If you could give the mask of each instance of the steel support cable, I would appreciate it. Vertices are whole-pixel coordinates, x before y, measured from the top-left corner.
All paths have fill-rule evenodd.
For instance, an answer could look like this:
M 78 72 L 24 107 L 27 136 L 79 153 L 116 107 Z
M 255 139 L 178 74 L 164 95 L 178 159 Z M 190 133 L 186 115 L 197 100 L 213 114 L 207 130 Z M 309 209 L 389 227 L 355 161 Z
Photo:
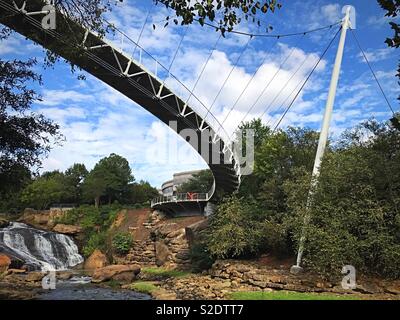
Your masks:
M 303 37 L 299 38 L 296 42 L 292 48 L 289 53 L 281 63 L 278 69 L 270 80 L 266 85 L 258 96 L 255 101 L 250 107 L 242 118 L 238 125 L 238 127 L 244 122 L 247 117 L 268 89 L 271 84 L 275 79 L 282 69 L 284 65 L 291 57 L 300 41 L 306 36 L 303 33 Z M 233 134 L 234 136 L 235 130 L 231 135 L 230 137 L 232 138 Z
M 181 46 L 183 42 L 189 28 L 189 26 L 187 26 L 181 38 L 174 55 L 172 60 L 168 68 L 168 73 L 169 73 L 178 54 Z
M 390 103 L 388 98 L 383 89 L 369 61 L 355 33 L 351 27 L 350 29 L 351 33 L 354 39 L 364 58 L 376 82 L 387 104 L 393 115 L 394 117 L 395 115 L 395 113 L 393 108 Z
M 284 86 L 280 91 L 278 94 L 278 96 L 283 92 L 297 73 L 304 65 L 306 61 L 307 61 L 309 57 L 307 55 L 306 57 L 301 64 L 297 69 L 290 79 L 288 80 Z M 269 111 L 272 106 L 272 105 L 277 99 L 277 95 L 274 100 L 266 107 L 260 117 L 261 118 Z M 294 92 L 299 85 L 299 83 L 292 91 L 288 96 L 282 103 L 282 107 L 284 105 L 289 98 Z M 280 108 L 276 109 L 279 110 Z
M 309 80 L 321 61 L 328 51 L 329 49 L 332 45 L 337 36 L 340 32 L 342 28 L 341 26 L 322 54 L 307 77 L 301 87 L 296 94 L 280 119 L 274 128 L 272 132 L 272 133 L 276 132 L 276 130 L 279 126 L 281 122 L 296 100 L 300 93 L 303 89 Z M 247 176 L 244 176 L 242 179 L 242 183 L 243 181 Z M 261 139 L 258 143 L 262 142 L 262 140 Z M 255 144 L 254 149 L 256 146 Z
M 261 115 L 260 117 L 261 119 L 264 115 L 273 105 L 278 99 L 287 87 L 289 84 L 301 69 L 305 64 L 309 57 L 310 56 L 306 56 L 298 66 L 295 71 L 285 83 L 274 97 L 269 104 L 265 109 Z
M 139 44 L 144 31 L 146 25 L 149 17 L 150 15 L 150 10 L 151 12 L 150 8 L 147 13 L 146 17 L 140 32 L 138 36 L 138 38 L 136 42 L 138 44 Z M 136 52 L 137 46 L 135 46 L 132 54 L 132 56 L 133 58 Z
M 276 124 L 273 130 L 274 133 L 286 115 L 291 108 L 298 97 L 300 93 L 303 89 L 322 60 L 332 45 L 335 40 L 342 29 L 342 27 L 341 26 L 334 36 L 316 63 L 309 74 L 300 88 L 292 100 L 279 120 Z
M 272 50 L 272 48 L 276 46 L 278 42 L 276 41 L 274 45 L 268 50 L 263 59 L 261 63 L 255 71 L 238 97 L 229 111 L 222 122 L 222 126 L 225 123 L 229 116 L 236 106 L 241 99 L 244 94 L 254 79 L 258 72 L 264 64 L 268 56 L 268 52 Z
M 190 94 L 186 101 L 186 105 L 188 103 L 199 82 L 212 56 L 215 51 L 222 36 L 221 34 L 220 34 L 211 51 L 210 52 L 208 57 L 202 68 L 201 72 L 200 72 L 192 89 L 190 92 Z
M 321 27 L 309 30 L 303 32 L 299 32 L 275 35 L 267 33 L 258 34 L 247 32 L 234 30 L 230 31 L 226 31 L 229 33 L 238 34 L 238 35 L 256 37 L 261 37 L 280 38 L 296 36 L 306 34 L 312 33 L 332 28 L 334 26 L 338 25 L 342 23 L 341 19 L 340 21 L 336 22 L 336 23 Z M 212 27 L 213 29 L 220 30 L 220 27 L 211 23 L 205 22 L 203 24 L 209 27 Z M 198 18 L 193 20 L 198 21 Z
M 222 92 L 226 84 L 230 78 L 233 72 L 236 68 L 242 56 L 247 49 L 252 39 L 250 36 L 246 44 L 240 53 L 230 71 L 228 74 L 228 75 L 220 88 L 211 105 L 208 109 L 206 114 L 204 118 L 204 122 L 205 121 L 208 115 L 215 104 L 218 98 Z

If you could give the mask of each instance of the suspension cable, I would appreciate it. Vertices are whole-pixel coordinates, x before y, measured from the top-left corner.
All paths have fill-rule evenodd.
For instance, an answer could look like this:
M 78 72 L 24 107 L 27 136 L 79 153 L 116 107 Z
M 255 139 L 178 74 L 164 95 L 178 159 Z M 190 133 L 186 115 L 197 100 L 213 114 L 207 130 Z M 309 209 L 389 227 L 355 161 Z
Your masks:
M 395 113 L 393 108 L 390 103 L 388 98 L 384 91 L 382 86 L 379 81 L 377 76 L 372 67 L 368 59 L 366 54 L 361 46 L 361 45 L 355 33 L 351 27 L 350 29 L 351 33 L 354 39 L 364 58 L 376 82 L 389 108 L 394 116 L 395 116 Z
M 187 26 L 181 38 L 179 43 L 172 60 L 168 68 L 168 73 L 169 73 L 177 56 L 181 46 L 183 42 L 189 28 L 189 26 Z
M 221 124 L 222 125 L 225 123 L 229 116 L 236 106 L 241 99 L 244 94 L 248 88 L 251 83 L 254 79 L 258 72 L 264 64 L 268 56 L 268 52 L 272 50 L 272 48 L 276 46 L 278 42 L 277 40 L 274 45 L 270 48 L 264 56 L 263 60 L 262 61 L 254 72 L 252 76 L 249 80 L 244 88 L 238 97 L 229 111 L 225 117 Z
M 220 34 L 211 51 L 210 52 L 208 57 L 202 68 L 202 69 L 198 77 L 197 78 L 195 83 L 191 91 L 190 90 L 190 94 L 186 101 L 186 105 L 188 103 L 194 92 L 205 70 L 212 56 L 215 51 L 222 36 L 221 34 Z
M 302 85 L 299 89 L 294 97 L 275 126 L 273 130 L 274 133 L 286 115 L 293 105 L 294 103 L 297 99 L 300 93 L 303 89 L 320 63 L 332 45 L 335 40 L 342 29 L 342 25 L 332 39 L 324 51 L 321 55 L 309 74 Z
M 144 31 L 146 25 L 149 17 L 150 15 L 150 9 L 149 9 L 146 16 L 145 20 L 143 24 L 137 40 L 136 43 L 139 44 Z M 134 57 L 137 47 L 136 45 L 134 48 L 133 54 L 132 52 L 132 57 Z
M 303 33 L 303 37 L 298 39 L 289 53 L 285 58 L 280 64 L 278 69 L 270 80 L 266 85 L 258 96 L 255 101 L 247 111 L 246 113 L 237 126 L 241 126 L 239 125 L 244 122 L 244 121 L 253 109 L 257 104 L 261 98 L 268 89 L 271 84 L 275 79 L 282 69 L 284 65 L 291 57 L 294 52 L 297 45 L 305 36 Z M 233 133 L 231 136 L 232 137 Z
M 340 21 L 336 22 L 336 23 L 321 27 L 301 32 L 299 32 L 283 34 L 274 35 L 269 33 L 252 33 L 241 31 L 235 30 L 227 31 L 227 32 L 235 34 L 244 36 L 259 37 L 263 37 L 278 38 L 276 39 L 287 37 L 297 36 L 316 32 L 331 28 L 342 23 L 341 19 Z M 219 30 L 222 28 L 214 24 L 208 22 L 204 22 L 204 26 L 205 25 L 214 29 Z M 198 22 L 199 20 L 197 19 L 193 19 Z
M 211 105 L 208 109 L 206 114 L 204 118 L 203 117 L 204 121 L 205 121 L 208 115 L 215 104 L 218 98 L 222 92 L 226 84 L 230 78 L 233 72 L 236 68 L 242 56 L 247 49 L 252 39 L 250 36 L 246 44 L 240 53 L 230 71 L 228 75 L 220 88 Z

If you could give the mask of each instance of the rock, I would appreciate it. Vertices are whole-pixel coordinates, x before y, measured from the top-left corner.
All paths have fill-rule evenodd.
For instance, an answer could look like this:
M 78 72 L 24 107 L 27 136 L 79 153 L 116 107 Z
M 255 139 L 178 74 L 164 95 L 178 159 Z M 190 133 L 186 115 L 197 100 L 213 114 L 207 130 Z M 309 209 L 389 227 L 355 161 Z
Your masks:
M 155 243 L 155 247 L 156 263 L 157 266 L 161 266 L 165 264 L 168 260 L 168 258 L 171 254 L 171 253 L 167 245 L 160 241 L 159 241 Z
M 124 274 L 125 273 L 129 273 L 133 275 L 133 278 L 139 274 L 140 272 L 140 267 L 137 265 L 111 265 L 103 268 L 99 268 L 94 271 L 92 278 L 92 282 L 97 283 L 113 279 L 115 280 L 128 278 L 128 275 Z
M 24 269 L 8 269 L 8 274 L 22 274 L 26 273 L 26 270 Z
M 1 218 L 0 219 L 0 228 L 4 228 L 8 226 L 9 225 L 9 221 L 5 220 L 7 219 Z
M 74 273 L 70 271 L 60 271 L 62 272 L 57 272 L 57 279 L 60 280 L 68 280 L 73 277 Z
M 395 285 L 397 284 L 394 284 L 390 285 L 386 285 L 385 287 L 385 291 L 391 294 L 400 295 L 400 286 L 399 284 Z
M 46 274 L 41 272 L 29 272 L 26 278 L 27 281 L 30 282 L 36 282 L 41 281 Z
M 152 294 L 153 298 L 157 300 L 176 300 L 177 296 L 175 295 L 177 294 L 172 291 L 170 291 L 163 289 L 159 289 L 152 292 Z
M 84 265 L 84 269 L 91 270 L 93 270 L 99 268 L 103 268 L 107 266 L 108 265 L 108 261 L 107 258 L 100 250 L 96 249 L 85 262 Z
M 160 237 L 165 237 L 170 233 L 176 230 L 178 226 L 177 223 L 165 223 L 167 224 L 163 224 L 157 228 L 155 232 L 160 235 L 162 236 Z
M 186 237 L 189 243 L 189 246 L 191 246 L 195 243 L 197 238 L 198 238 L 200 232 L 208 227 L 209 221 L 208 223 L 208 219 L 205 219 L 193 224 L 186 227 L 185 229 Z
M 11 263 L 11 259 L 6 255 L 2 254 L 0 254 L 0 272 L 3 272 L 7 271 Z
M 82 228 L 80 226 L 70 225 L 61 224 L 57 224 L 53 229 L 54 232 L 56 232 L 69 235 L 75 235 L 82 232 Z
M 366 283 L 358 284 L 357 283 L 356 289 L 353 290 L 359 292 L 363 293 L 370 294 L 382 293 L 384 290 L 376 284 L 372 282 L 364 282 Z

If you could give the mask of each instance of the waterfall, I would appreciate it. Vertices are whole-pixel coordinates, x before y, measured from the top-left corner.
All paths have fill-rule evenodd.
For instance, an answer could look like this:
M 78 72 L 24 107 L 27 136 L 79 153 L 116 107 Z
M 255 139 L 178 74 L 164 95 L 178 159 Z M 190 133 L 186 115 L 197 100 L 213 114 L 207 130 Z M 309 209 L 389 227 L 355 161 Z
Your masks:
M 61 234 L 36 229 L 22 223 L 13 222 L 7 227 L 0 230 L 0 252 L 4 251 L 24 261 L 27 266 L 44 271 L 55 270 L 65 270 L 70 268 L 83 262 L 83 257 L 79 254 L 77 246 L 72 239 L 68 236 Z

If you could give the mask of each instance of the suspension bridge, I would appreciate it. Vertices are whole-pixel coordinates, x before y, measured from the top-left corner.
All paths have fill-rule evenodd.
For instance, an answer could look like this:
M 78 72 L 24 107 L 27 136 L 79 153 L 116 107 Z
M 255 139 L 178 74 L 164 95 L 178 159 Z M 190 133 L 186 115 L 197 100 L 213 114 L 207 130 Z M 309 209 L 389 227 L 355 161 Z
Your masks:
M 0 0 L 0 23 L 28 38 L 62 57 L 115 89 L 148 111 L 167 125 L 176 121 L 176 131 L 180 132 L 185 129 L 192 129 L 197 135 L 197 141 L 202 141 L 206 132 L 209 136 L 206 144 L 198 144 L 195 149 L 209 166 L 214 178 L 211 190 L 207 193 L 189 197 L 183 194 L 167 197 L 160 197 L 152 200 L 151 207 L 175 214 L 190 211 L 203 212 L 207 204 L 219 193 L 231 194 L 239 188 L 242 177 L 242 168 L 238 155 L 233 148 L 234 134 L 228 134 L 224 128 L 225 123 L 247 90 L 267 58 L 267 54 L 244 87 L 221 123 L 214 115 L 212 109 L 217 99 L 224 89 L 234 69 L 238 64 L 252 39 L 258 37 L 281 39 L 285 37 L 298 37 L 299 41 L 308 34 L 321 31 L 333 30 L 331 38 L 306 77 L 294 86 L 292 91 L 282 103 L 283 113 L 272 126 L 273 130 L 277 129 L 342 29 L 343 21 L 317 29 L 304 32 L 278 35 L 266 34 L 253 34 L 234 31 L 239 35 L 249 38 L 210 106 L 206 106 L 195 94 L 195 90 L 212 55 L 221 39 L 221 35 L 212 48 L 195 83 L 194 88 L 189 88 L 171 72 L 171 68 L 183 42 L 184 34 L 168 67 L 163 65 L 140 45 L 140 39 L 133 40 L 118 28 L 114 30 L 125 42 L 124 48 L 128 47 L 132 53 L 128 54 L 114 42 L 85 28 L 61 12 L 57 11 L 57 24 L 55 29 L 45 28 L 42 23 L 43 17 L 51 12 L 42 9 L 46 3 L 41 0 L 21 1 L 23 0 L 8 1 Z M 281 63 L 278 70 L 263 87 L 262 91 L 248 109 L 246 114 L 238 125 L 243 122 L 265 94 L 284 66 L 290 59 L 295 48 L 293 48 Z M 266 113 L 305 64 L 304 60 L 261 114 Z M 212 29 L 216 26 L 206 25 Z M 187 98 L 181 97 L 183 92 Z M 191 140 L 185 140 L 192 145 Z

